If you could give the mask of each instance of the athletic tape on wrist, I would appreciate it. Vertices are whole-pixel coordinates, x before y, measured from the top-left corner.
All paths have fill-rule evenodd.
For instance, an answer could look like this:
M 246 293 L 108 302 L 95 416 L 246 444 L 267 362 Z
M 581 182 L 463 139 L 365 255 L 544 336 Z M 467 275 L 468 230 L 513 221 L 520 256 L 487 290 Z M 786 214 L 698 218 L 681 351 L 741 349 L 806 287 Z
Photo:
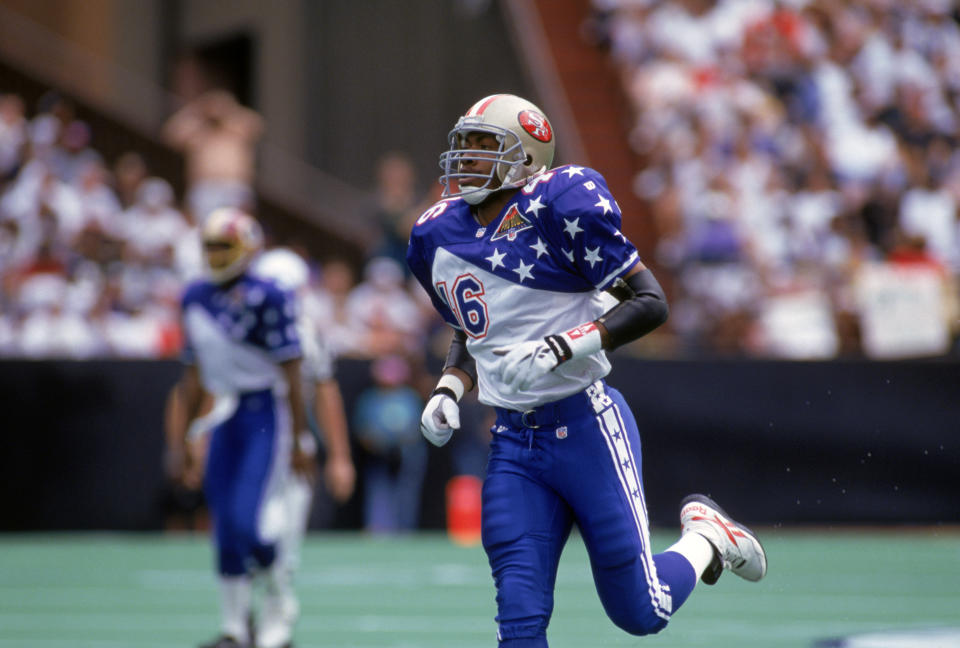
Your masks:
M 565 362 L 575 357 L 580 357 L 598 352 L 602 349 L 602 339 L 599 330 L 594 322 L 589 322 L 558 335 L 547 336 L 545 340 L 558 359 L 558 364 Z
M 432 394 L 442 393 L 452 397 L 457 403 L 461 400 L 465 391 L 465 387 L 459 378 L 451 374 L 445 374 L 439 380 L 437 386 Z
M 564 338 L 560 335 L 550 335 L 545 338 L 545 341 L 556 357 L 559 364 L 569 360 L 572 356 L 572 350 Z

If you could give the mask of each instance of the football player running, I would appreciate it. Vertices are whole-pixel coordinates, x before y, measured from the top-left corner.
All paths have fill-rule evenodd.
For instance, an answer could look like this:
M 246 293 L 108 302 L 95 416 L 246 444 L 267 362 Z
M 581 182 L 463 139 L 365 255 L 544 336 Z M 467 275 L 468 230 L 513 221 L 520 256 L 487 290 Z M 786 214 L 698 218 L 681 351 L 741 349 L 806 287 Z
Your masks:
M 420 217 L 412 230 L 407 262 L 454 333 L 442 376 L 422 414 L 421 431 L 430 442 L 441 447 L 460 426 L 458 401 L 476 385 L 480 401 L 496 409 L 487 474 L 482 488 L 482 539 L 496 587 L 498 638 L 500 648 L 544 648 L 554 601 L 553 595 L 559 558 L 574 523 L 578 526 L 590 557 L 596 588 L 607 615 L 617 626 L 634 635 L 654 634 L 664 628 L 693 590 L 698 578 L 712 585 L 725 568 L 752 582 L 764 577 L 767 557 L 755 535 L 704 495 L 691 495 L 681 503 L 681 537 L 664 552 L 653 554 L 641 475 L 641 445 L 636 420 L 619 392 L 604 381 L 611 367 L 605 353 L 648 334 L 667 319 L 668 309 L 662 288 L 620 230 L 621 213 L 602 176 L 593 169 L 572 164 L 551 169 L 555 133 L 543 112 L 528 100 L 502 93 L 479 100 L 459 119 L 449 136 L 449 149 L 441 155 L 443 198 Z
M 287 522 L 281 508 L 272 513 L 266 504 L 276 500 L 292 469 L 312 479 L 313 461 L 300 447 L 292 431 L 306 429 L 301 377 L 301 347 L 295 322 L 296 306 L 291 295 L 272 282 L 248 274 L 248 266 L 263 244 L 260 226 L 252 216 L 235 208 L 221 208 L 212 212 L 202 227 L 203 248 L 209 277 L 188 285 L 182 300 L 182 317 L 186 340 L 184 357 L 187 367 L 177 389 L 189 420 L 187 464 L 205 461 L 203 489 L 213 520 L 221 600 L 221 635 L 202 648 L 244 648 L 255 644 L 260 648 L 278 648 L 291 645 L 293 621 L 276 616 L 251 638 L 248 626 L 252 605 L 252 572 L 263 573 L 267 581 L 264 609 L 282 610 L 288 593 L 287 566 L 278 557 L 278 542 Z M 205 392 L 213 396 L 213 408 L 202 418 L 197 418 Z M 208 444 L 203 436 L 210 429 Z

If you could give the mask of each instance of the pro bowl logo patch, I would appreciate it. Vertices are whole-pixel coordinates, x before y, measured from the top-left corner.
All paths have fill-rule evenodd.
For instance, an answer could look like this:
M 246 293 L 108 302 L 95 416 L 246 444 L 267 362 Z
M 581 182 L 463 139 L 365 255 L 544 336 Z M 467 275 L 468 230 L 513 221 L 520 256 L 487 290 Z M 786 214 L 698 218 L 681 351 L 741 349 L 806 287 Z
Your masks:
M 512 204 L 501 221 L 495 232 L 491 237 L 491 241 L 506 237 L 511 241 L 515 239 L 518 232 L 532 227 L 532 223 L 524 217 L 519 210 L 516 204 Z
M 519 113 L 518 120 L 523 129 L 531 135 L 536 140 L 546 143 L 552 141 L 552 128 L 544 115 L 534 111 L 528 110 L 524 110 Z

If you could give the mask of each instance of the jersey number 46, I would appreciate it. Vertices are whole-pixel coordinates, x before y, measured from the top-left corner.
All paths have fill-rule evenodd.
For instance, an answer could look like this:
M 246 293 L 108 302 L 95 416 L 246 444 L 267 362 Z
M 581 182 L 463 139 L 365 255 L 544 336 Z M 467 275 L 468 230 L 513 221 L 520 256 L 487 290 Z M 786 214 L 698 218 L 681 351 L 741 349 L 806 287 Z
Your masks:
M 446 282 L 438 282 L 436 286 L 437 292 L 453 313 L 465 333 L 473 338 L 483 338 L 487 333 L 489 322 L 487 303 L 483 300 L 484 287 L 481 281 L 470 272 L 457 278 L 449 291 Z

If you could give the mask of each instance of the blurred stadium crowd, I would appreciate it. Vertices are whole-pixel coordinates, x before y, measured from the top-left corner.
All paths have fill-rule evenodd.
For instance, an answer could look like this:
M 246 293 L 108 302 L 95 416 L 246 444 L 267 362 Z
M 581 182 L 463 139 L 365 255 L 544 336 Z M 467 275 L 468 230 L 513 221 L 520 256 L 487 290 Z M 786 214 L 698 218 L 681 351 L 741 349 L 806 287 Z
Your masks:
M 173 191 L 167 180 L 149 176 L 147 163 L 135 151 L 121 156 L 111 168 L 90 144 L 91 134 L 88 124 L 76 118 L 72 103 L 51 92 L 42 99 L 31 116 L 19 95 L 0 94 L 0 330 L 0 355 L 37 358 L 162 357 L 178 353 L 181 344 L 177 315 L 182 280 L 200 271 L 200 247 L 192 225 L 176 205 Z
M 634 115 L 630 144 L 645 163 L 635 178 L 635 192 L 649 204 L 659 232 L 656 261 L 673 277 L 671 324 L 685 352 L 714 352 L 756 356 L 820 358 L 865 354 L 870 357 L 927 356 L 956 352 L 958 276 L 960 272 L 960 150 L 960 9 L 949 0 L 593 0 L 593 13 L 585 23 L 585 36 L 608 51 L 619 72 Z
M 584 23 L 584 36 L 608 51 L 621 76 L 635 118 L 629 142 L 642 161 L 633 188 L 648 206 L 659 235 L 654 263 L 670 288 L 672 311 L 663 353 L 678 356 L 708 353 L 810 359 L 863 355 L 880 358 L 957 354 L 960 259 L 960 151 L 960 13 L 949 0 L 783 0 L 596 0 Z M 91 145 L 89 126 L 77 118 L 70 102 L 51 92 L 34 107 L 0 88 L 0 357 L 176 357 L 181 343 L 177 309 L 182 285 L 202 270 L 195 219 L 164 178 L 151 176 L 150 161 L 132 151 L 109 163 Z M 314 260 L 315 314 L 340 355 L 372 358 L 401 349 L 424 348 L 435 321 L 419 289 L 408 284 L 402 258 L 411 219 L 433 196 L 418 196 L 411 167 L 398 154 L 387 154 L 378 167 L 381 235 L 368 251 L 363 277 L 340 260 Z
M 184 284 L 203 272 L 199 235 L 192 211 L 180 205 L 168 180 L 150 175 L 150 163 L 134 150 L 119 157 L 111 166 L 91 145 L 90 127 L 76 116 L 71 102 L 52 92 L 42 98 L 31 115 L 20 96 L 0 93 L 0 357 L 87 359 L 97 357 L 146 358 L 176 357 L 182 344 L 178 320 L 179 300 Z M 422 348 L 428 309 L 407 287 L 401 249 L 387 236 L 375 243 L 362 277 L 357 277 L 353 265 L 341 259 L 328 259 L 323 267 L 316 265 L 308 307 L 338 356 L 373 358 Z M 409 188 L 391 189 L 398 184 L 413 186 L 412 168 L 402 156 L 392 155 L 384 163 L 384 201 L 381 216 L 389 219 L 390 210 L 419 209 Z

